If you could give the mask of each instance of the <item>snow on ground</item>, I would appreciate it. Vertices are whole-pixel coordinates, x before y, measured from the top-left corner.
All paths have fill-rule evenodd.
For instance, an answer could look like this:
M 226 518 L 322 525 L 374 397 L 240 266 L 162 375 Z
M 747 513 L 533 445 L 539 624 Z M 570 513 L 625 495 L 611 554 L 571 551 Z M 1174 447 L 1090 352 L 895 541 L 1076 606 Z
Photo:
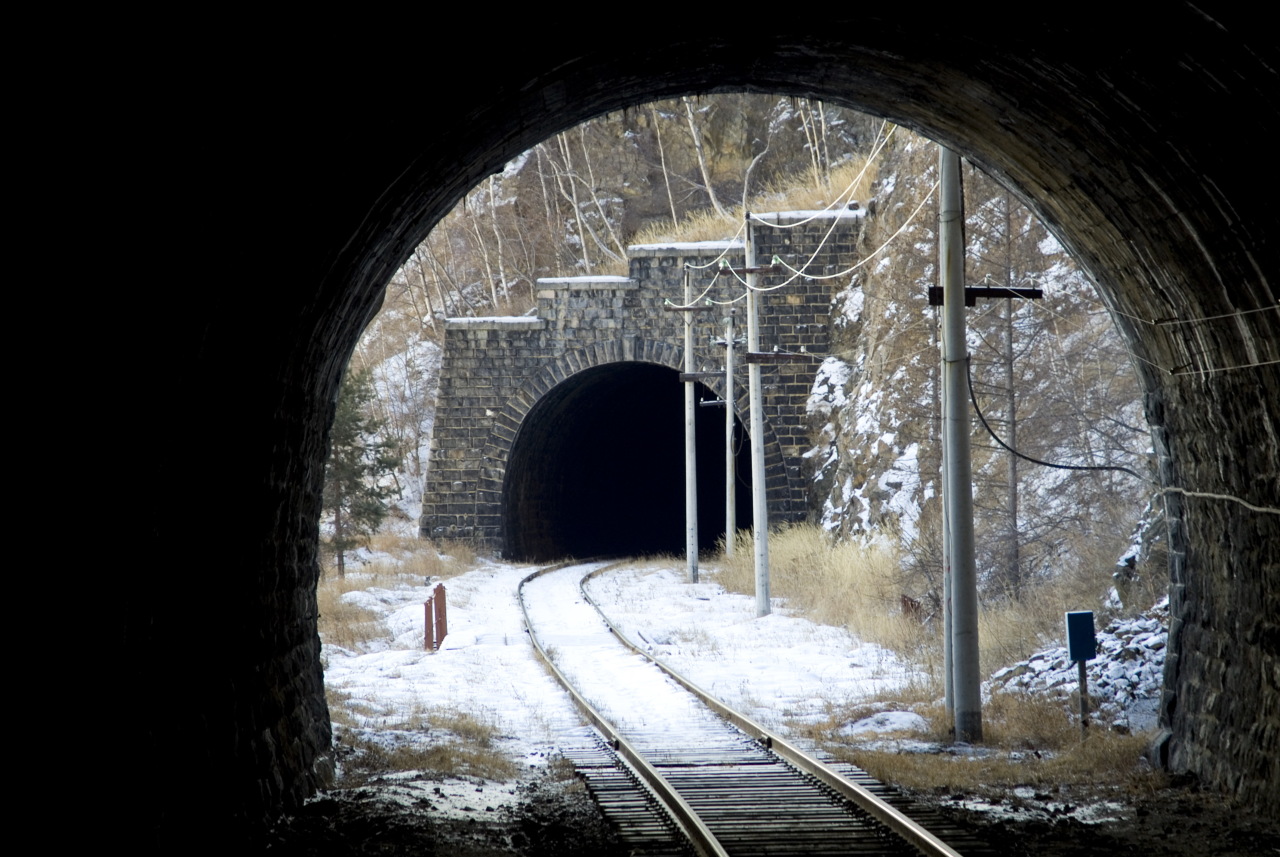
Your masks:
M 1139 732 L 1156 727 L 1157 707 L 1162 690 L 1168 619 L 1168 602 L 1167 597 L 1141 616 L 1116 620 L 1096 633 L 1098 657 L 1085 663 L 1090 696 L 1098 701 L 1096 715 L 1113 727 Z M 1058 647 L 1034 655 L 1029 659 L 994 673 L 987 684 L 987 691 L 997 688 L 1013 691 L 1066 695 L 1078 692 L 1078 665 L 1069 659 L 1066 647 Z
M 327 688 L 348 698 L 357 710 L 358 737 L 383 743 L 427 745 L 448 737 L 424 732 L 416 725 L 433 712 L 471 714 L 498 727 L 497 747 L 528 766 L 541 767 L 553 753 L 558 733 L 579 727 L 579 718 L 566 692 L 543 670 L 527 640 L 515 595 L 517 584 L 531 569 L 486 562 L 478 569 L 445 582 L 449 632 L 439 652 L 423 651 L 424 605 L 435 585 L 348 592 L 343 599 L 372 610 L 384 619 L 392 637 L 368 646 L 369 652 L 354 652 L 325 643 L 322 650 Z M 488 799 L 476 789 L 510 795 L 514 784 L 491 784 L 458 778 L 415 785 L 405 782 L 406 800 L 427 795 L 435 808 L 445 814 L 467 814 Z
M 423 604 L 435 584 L 348 592 L 344 598 L 383 617 L 390 635 L 359 652 L 324 644 L 326 686 L 347 698 L 356 715 L 356 727 L 344 727 L 364 739 L 387 744 L 429 744 L 449 737 L 421 728 L 433 711 L 470 713 L 497 727 L 496 745 L 527 767 L 540 768 L 554 755 L 559 740 L 582 740 L 583 726 L 567 695 L 537 662 L 524 630 L 516 596 L 517 583 L 532 569 L 483 560 L 477 569 L 446 581 L 449 633 L 438 653 L 423 651 Z M 832 707 L 872 700 L 913 680 L 910 669 L 886 649 L 860 640 L 845 631 L 788 615 L 783 601 L 775 598 L 773 615 L 756 619 L 753 597 L 728 593 L 714 583 L 685 584 L 684 569 L 657 562 L 606 573 L 589 584 L 589 591 L 623 632 L 699 685 L 760 722 L 779 731 L 829 717 Z M 1138 618 L 1115 623 L 1098 633 L 1100 657 L 1089 664 L 1091 693 L 1102 701 L 1099 714 L 1135 729 L 1147 728 L 1160 690 L 1165 630 L 1158 610 Z M 467 814 L 495 795 L 513 794 L 515 783 L 487 783 L 471 778 L 427 781 L 420 775 L 406 775 L 401 783 L 405 801 L 428 796 L 438 812 Z M 1048 651 L 994 675 L 988 687 L 1069 693 L 1075 689 L 1076 672 L 1063 651 Z M 886 711 L 843 726 L 843 733 L 865 739 L 884 732 L 899 749 L 921 742 L 903 737 L 923 725 L 914 713 Z M 594 613 L 567 602 L 554 635 L 561 641 L 600 633 Z M 560 596 L 576 600 L 576 588 L 568 588 Z
M 390 635 L 359 652 L 324 644 L 326 687 L 347 698 L 356 715 L 356 736 L 388 745 L 426 745 L 449 736 L 422 731 L 421 724 L 433 712 L 470 712 L 497 726 L 499 747 L 528 767 L 540 767 L 554 754 L 558 739 L 582 735 L 580 720 L 569 699 L 538 662 L 524 632 L 516 595 L 517 582 L 531 569 L 485 561 L 478 569 L 446 581 L 449 633 L 438 653 L 423 651 L 423 604 L 435 584 L 351 591 L 342 597 L 383 617 Z M 609 573 L 593 584 L 592 593 L 624 631 L 649 642 L 655 653 L 701 685 L 767 725 L 782 726 L 785 720 L 820 719 L 828 705 L 862 698 L 908 681 L 908 672 L 887 650 L 862 642 L 843 631 L 786 615 L 779 601 L 774 615 L 756 620 L 753 597 L 727 593 L 716 584 L 684 584 L 683 571 L 659 565 Z M 440 811 L 473 812 L 477 787 L 508 794 L 515 784 L 479 783 L 471 778 L 404 784 L 406 801 L 425 794 Z M 600 626 L 592 611 L 563 610 L 559 638 L 597 633 Z
M 831 706 L 864 700 L 908 683 L 911 671 L 886 649 L 863 642 L 846 631 L 788 615 L 781 599 L 774 599 L 774 613 L 761 619 L 755 616 L 755 597 L 729 593 L 715 583 L 686 584 L 684 570 L 656 564 L 608 573 L 592 581 L 588 590 L 623 633 L 715 696 L 768 727 L 783 728 L 787 721 L 805 722 L 824 719 Z

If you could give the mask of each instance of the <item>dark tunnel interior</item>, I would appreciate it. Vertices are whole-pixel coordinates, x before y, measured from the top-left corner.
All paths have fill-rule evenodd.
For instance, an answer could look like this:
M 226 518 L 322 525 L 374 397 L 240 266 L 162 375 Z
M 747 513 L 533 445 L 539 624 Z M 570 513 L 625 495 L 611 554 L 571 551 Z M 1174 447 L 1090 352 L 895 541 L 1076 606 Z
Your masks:
M 580 372 L 551 390 L 527 415 L 512 447 L 504 485 L 503 510 L 506 557 L 523 561 L 543 561 L 564 557 L 612 556 L 685 552 L 684 393 L 677 372 L 661 365 L 632 362 L 597 367 Z M 699 548 L 712 549 L 725 531 L 724 496 L 725 468 L 723 406 L 697 408 L 697 447 Z M 737 487 L 735 508 L 738 529 L 751 527 L 749 440 L 740 422 L 735 420 Z M 718 399 L 705 385 L 695 385 L 699 402 Z

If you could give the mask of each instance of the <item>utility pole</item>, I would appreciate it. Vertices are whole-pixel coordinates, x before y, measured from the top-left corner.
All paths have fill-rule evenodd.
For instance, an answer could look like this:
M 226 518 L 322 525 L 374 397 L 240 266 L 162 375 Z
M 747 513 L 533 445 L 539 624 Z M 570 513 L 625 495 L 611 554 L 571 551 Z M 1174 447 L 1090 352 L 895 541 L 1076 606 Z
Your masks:
M 764 433 L 761 370 L 760 363 L 748 362 L 752 472 L 754 564 L 757 617 L 763 617 L 771 613 L 768 543 L 768 516 L 764 454 Z M 747 345 L 749 353 L 758 353 L 760 349 L 758 314 L 756 259 L 751 213 L 746 211 L 745 260 L 747 291 Z
M 940 218 L 940 278 L 943 295 L 944 429 L 944 483 L 949 554 L 948 563 L 951 580 L 954 720 L 957 740 L 972 742 L 982 741 L 982 726 L 978 634 L 978 614 L 973 519 L 970 432 L 966 395 L 967 343 L 964 311 L 965 303 L 963 227 L 963 205 L 958 154 L 940 146 L 939 151 L 941 191 Z
M 949 473 L 945 440 L 947 419 L 946 415 L 945 398 L 940 396 L 938 411 L 939 417 L 940 476 L 942 492 L 941 516 L 942 520 L 943 612 L 944 708 L 953 735 L 955 726 L 953 627 L 950 517 L 948 511 L 948 503 L 951 493 L 948 477 Z M 946 374 L 945 359 L 940 359 L 941 365 L 938 380 L 938 389 L 945 384 Z M 941 341 L 937 341 L 940 358 L 944 358 Z
M 713 310 L 709 302 L 704 306 L 692 306 L 692 287 L 689 267 L 684 268 L 684 306 L 673 306 L 669 300 L 664 302 L 663 311 L 684 313 L 685 333 L 684 356 L 684 372 L 680 373 L 679 379 L 684 385 L 685 409 L 686 507 L 686 539 L 687 569 L 690 582 L 698 583 L 698 548 L 696 425 L 697 402 L 695 384 L 708 377 L 718 376 L 718 372 L 695 372 L 694 331 L 694 312 Z
M 729 315 L 725 320 L 725 409 L 726 413 L 725 426 L 725 553 L 727 557 L 734 555 L 736 538 L 736 460 L 734 446 L 735 404 L 734 379 L 735 317 L 737 308 L 730 308 Z
M 695 382 L 691 380 L 684 382 L 685 451 L 686 463 L 686 535 L 687 569 L 690 582 L 698 583 L 698 546 L 696 435 L 696 416 L 697 410 Z M 683 316 L 685 327 L 684 367 L 686 376 L 692 376 L 695 371 L 694 359 L 693 314 L 688 312 Z M 684 271 L 684 304 L 687 308 L 692 302 L 692 289 L 688 267 Z

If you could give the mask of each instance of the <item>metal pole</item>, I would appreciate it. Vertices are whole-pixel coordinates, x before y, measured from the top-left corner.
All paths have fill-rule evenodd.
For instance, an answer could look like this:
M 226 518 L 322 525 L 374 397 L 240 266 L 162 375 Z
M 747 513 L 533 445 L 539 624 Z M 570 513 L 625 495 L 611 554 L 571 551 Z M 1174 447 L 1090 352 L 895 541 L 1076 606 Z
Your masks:
M 731 308 L 726 322 L 725 381 L 725 471 L 726 475 L 725 494 L 725 556 L 733 556 L 736 539 L 736 460 L 734 448 L 734 430 L 736 411 L 736 400 L 734 388 L 734 345 L 736 308 Z
M 1089 702 L 1087 687 L 1087 667 L 1085 659 L 1077 661 L 1078 669 L 1078 679 L 1080 699 L 1080 712 L 1082 736 L 1086 738 L 1088 734 Z
M 944 297 L 943 355 L 944 365 L 944 439 L 948 520 L 951 579 L 955 725 L 957 740 L 974 742 L 982 739 L 976 574 L 974 547 L 970 434 L 965 387 L 967 348 L 964 310 L 964 264 L 962 232 L 963 210 L 958 155 L 940 146 L 941 203 L 940 208 L 940 271 Z
M 757 616 L 762 617 L 771 613 L 768 546 L 768 516 L 764 459 L 761 365 L 750 361 L 748 367 L 749 381 L 753 511 L 753 533 Z M 757 295 L 755 289 L 759 277 L 754 272 L 756 262 L 751 213 L 746 212 L 745 265 L 746 269 L 748 329 L 747 338 L 748 352 L 760 352 Z
M 690 582 L 698 583 L 698 546 L 696 434 L 696 397 L 695 382 L 691 379 L 684 382 L 685 415 L 686 499 L 686 537 L 687 569 Z M 694 374 L 693 312 L 683 313 L 685 325 L 685 339 L 684 368 L 687 375 Z M 692 301 L 692 290 L 688 268 L 684 272 L 684 305 L 689 306 Z
M 949 515 L 946 506 L 951 494 L 948 477 L 947 458 L 944 440 L 941 464 L 942 498 L 942 539 L 944 655 L 944 706 L 951 730 L 954 736 L 955 722 L 953 628 L 952 579 L 950 548 L 951 540 Z M 945 404 L 940 412 L 940 441 L 945 438 L 947 420 Z M 945 383 L 945 362 L 939 374 L 940 385 Z M 939 356 L 943 357 L 940 349 Z

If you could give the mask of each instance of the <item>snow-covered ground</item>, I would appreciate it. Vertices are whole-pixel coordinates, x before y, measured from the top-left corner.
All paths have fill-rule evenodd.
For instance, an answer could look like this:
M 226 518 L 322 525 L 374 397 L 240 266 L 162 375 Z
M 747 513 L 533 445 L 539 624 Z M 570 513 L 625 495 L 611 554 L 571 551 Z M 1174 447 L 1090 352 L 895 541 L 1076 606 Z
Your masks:
M 423 651 L 423 603 L 435 584 L 351 591 L 342 597 L 384 618 L 390 636 L 355 652 L 325 643 L 326 686 L 347 698 L 357 726 L 347 728 L 361 738 L 387 744 L 428 744 L 450 737 L 416 727 L 434 712 L 468 712 L 497 728 L 497 747 L 534 770 L 543 766 L 563 740 L 581 741 L 585 732 L 568 696 L 537 662 L 523 628 L 516 592 L 519 580 L 532 569 L 483 560 L 477 569 L 446 581 L 449 633 L 438 653 Z M 873 699 L 913 681 L 912 669 L 887 650 L 860 640 L 845 631 L 788 615 L 783 602 L 776 601 L 773 616 L 755 618 L 754 598 L 726 592 L 714 583 L 686 584 L 683 570 L 658 562 L 607 573 L 588 585 L 592 596 L 629 637 L 648 645 L 653 653 L 720 698 L 768 726 L 787 732 L 788 727 L 830 717 L 830 711 Z M 1155 612 L 1099 632 L 1100 659 L 1090 663 L 1091 693 L 1103 696 L 1102 714 L 1115 721 L 1126 717 L 1133 728 L 1146 728 L 1159 693 L 1164 631 Z M 434 781 L 407 775 L 401 784 L 407 801 L 428 794 L 437 811 L 467 813 L 514 793 L 515 783 L 484 783 L 469 779 Z M 989 684 L 1032 691 L 1074 691 L 1075 671 L 1063 652 L 1049 651 L 997 674 Z M 886 710 L 842 726 L 844 734 L 873 737 L 877 732 L 908 733 L 924 725 L 913 712 Z M 600 625 L 591 610 L 565 609 L 556 636 L 563 639 L 597 633 Z M 576 589 L 567 589 L 565 597 L 576 598 Z
M 1157 707 L 1162 688 L 1168 620 L 1168 602 L 1167 598 L 1141 616 L 1116 620 L 1096 633 L 1098 657 L 1088 662 L 1086 672 L 1090 695 L 1098 701 L 1096 715 L 1110 727 L 1143 732 L 1156 726 Z M 993 674 L 986 688 L 1038 693 L 1075 694 L 1078 690 L 1078 666 L 1069 659 L 1066 647 L 1055 647 Z

